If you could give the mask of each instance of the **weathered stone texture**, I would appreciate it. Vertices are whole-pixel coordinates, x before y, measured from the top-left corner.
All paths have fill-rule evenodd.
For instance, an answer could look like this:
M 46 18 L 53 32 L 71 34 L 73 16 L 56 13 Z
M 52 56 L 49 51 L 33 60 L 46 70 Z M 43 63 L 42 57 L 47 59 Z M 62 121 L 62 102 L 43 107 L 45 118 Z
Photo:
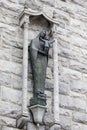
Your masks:
M 0 101 L 0 115 L 9 117 L 16 118 L 17 114 L 21 112 L 20 111 L 21 107 L 18 105 L 8 102 L 4 101 Z
M 73 80 L 75 81 L 71 81 L 71 90 L 77 92 L 85 94 L 87 93 L 87 82 L 85 81 L 77 81 Z
M 78 112 L 73 112 L 72 120 L 73 118 L 73 120 L 79 122 L 77 123 L 82 123 L 87 125 L 87 114 L 82 113 Z
M 32 0 L 28 0 L 28 6 L 35 10 L 40 10 L 43 8 L 45 13 L 49 16 L 53 18 L 58 21 L 58 26 L 56 26 L 56 36 L 58 41 L 59 63 L 59 82 L 60 104 L 60 122 L 62 126 L 62 129 L 67 130 L 87 130 L 87 4 L 86 0 Z M 20 114 L 21 107 L 22 83 L 22 70 L 23 48 L 23 29 L 19 25 L 19 15 L 23 8 L 24 8 L 24 4 L 25 0 L 1 0 L 0 3 L 0 130 L 16 130 L 16 118 L 18 114 Z M 53 101 L 52 97 L 53 91 L 53 55 L 53 51 L 51 48 L 48 64 L 46 79 L 46 85 L 45 85 L 47 97 L 47 103 L 48 109 L 45 116 L 45 124 L 50 124 L 52 121 L 52 115 L 50 114 L 53 110 Z M 29 29 L 29 42 L 42 30 L 47 28 L 47 22 L 42 18 L 38 21 L 32 22 L 32 19 L 30 19 L 31 23 Z M 29 106 L 29 100 L 32 96 L 32 90 L 33 92 L 32 85 L 33 87 L 32 78 L 32 74 L 31 69 L 29 64 L 28 87 L 28 99 L 27 101 Z M 36 129 L 35 126 L 30 123 L 28 125 L 28 129 Z M 41 130 L 45 130 L 45 126 L 41 126 Z M 44 22 L 39 21 L 45 21 Z
M 66 108 L 72 110 L 81 111 L 86 112 L 86 107 L 87 105 L 85 100 L 84 99 L 69 97 L 71 96 L 60 95 L 60 106 L 64 108 Z
M 1 90 L 2 94 L 1 96 L 2 100 L 3 100 L 15 103 L 15 104 L 19 104 L 20 105 L 21 104 L 22 96 L 22 92 L 11 88 L 6 88 L 8 87 L 1 86 Z M 8 94 L 8 92 L 9 92 L 9 93 Z
M 57 29 L 58 37 L 59 41 L 58 46 L 59 44 L 59 62 L 62 67 L 59 67 L 60 71 L 59 73 L 60 75 L 59 80 L 61 88 L 60 89 L 60 108 L 61 106 L 60 113 L 60 121 L 62 125 L 65 130 L 86 130 L 87 128 L 86 120 L 87 114 L 86 116 L 87 110 L 86 92 L 87 86 L 86 84 L 87 80 L 87 57 L 86 53 L 87 43 L 87 19 L 87 8 L 86 10 L 87 2 L 84 0 L 66 0 L 65 2 L 63 1 L 56 1 L 56 9 L 57 9 L 64 12 L 63 14 L 67 14 L 68 21 L 67 23 L 65 18 L 65 26 L 61 26 L 61 24 L 59 24 L 59 26 Z M 58 17 L 58 15 L 55 16 Z M 66 122 L 65 124 L 63 123 Z M 68 16 L 69 14 L 69 18 Z M 62 85 L 61 84 L 62 81 Z M 69 123 L 68 121 L 69 119 Z M 70 121 L 71 119 L 71 123 Z
M 1 130 L 20 130 L 13 127 L 10 127 L 4 126 L 4 128 L 3 126 Z
M 16 119 L 11 118 L 2 116 L 0 116 L 0 125 L 4 125 L 3 126 L 5 125 L 13 127 L 17 126 L 16 125 Z

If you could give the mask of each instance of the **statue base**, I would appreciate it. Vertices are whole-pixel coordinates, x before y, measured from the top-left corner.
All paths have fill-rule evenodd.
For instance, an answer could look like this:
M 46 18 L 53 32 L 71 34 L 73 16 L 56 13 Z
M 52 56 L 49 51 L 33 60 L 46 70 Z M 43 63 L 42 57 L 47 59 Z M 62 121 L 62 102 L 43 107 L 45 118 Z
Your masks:
M 37 123 L 37 127 L 39 124 L 42 124 L 43 119 L 46 108 L 45 106 L 39 105 L 35 105 L 28 108 L 31 110 L 31 111 L 33 115 L 33 118 L 36 125 Z

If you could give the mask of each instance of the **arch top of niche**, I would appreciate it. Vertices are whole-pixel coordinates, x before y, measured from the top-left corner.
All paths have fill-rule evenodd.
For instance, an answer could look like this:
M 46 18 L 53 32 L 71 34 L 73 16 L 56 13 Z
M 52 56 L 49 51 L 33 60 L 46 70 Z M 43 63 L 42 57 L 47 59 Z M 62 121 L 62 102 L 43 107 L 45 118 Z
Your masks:
M 19 17 L 20 25 L 23 26 L 21 25 L 25 22 L 23 20 L 26 15 L 27 17 L 34 16 L 43 16 L 49 23 L 54 24 L 58 24 L 58 22 L 59 21 L 55 20 L 49 16 L 43 11 L 40 10 L 40 11 L 33 10 L 28 8 L 27 9 L 25 8 L 21 13 Z

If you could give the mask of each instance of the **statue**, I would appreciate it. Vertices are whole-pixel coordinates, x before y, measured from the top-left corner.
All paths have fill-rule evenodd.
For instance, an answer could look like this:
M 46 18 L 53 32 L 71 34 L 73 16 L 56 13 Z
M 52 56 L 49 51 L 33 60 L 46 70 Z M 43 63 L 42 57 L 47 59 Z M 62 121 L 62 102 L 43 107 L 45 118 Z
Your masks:
M 49 49 L 51 45 L 54 41 L 50 41 L 50 38 L 46 31 L 42 31 L 36 38 L 32 40 L 29 48 L 30 57 L 32 72 L 34 85 L 33 86 L 33 91 L 34 95 L 32 99 L 30 101 L 30 106 L 37 105 L 37 104 L 41 105 L 46 106 L 46 95 L 44 94 L 45 86 L 46 71 L 48 60 L 48 55 Z

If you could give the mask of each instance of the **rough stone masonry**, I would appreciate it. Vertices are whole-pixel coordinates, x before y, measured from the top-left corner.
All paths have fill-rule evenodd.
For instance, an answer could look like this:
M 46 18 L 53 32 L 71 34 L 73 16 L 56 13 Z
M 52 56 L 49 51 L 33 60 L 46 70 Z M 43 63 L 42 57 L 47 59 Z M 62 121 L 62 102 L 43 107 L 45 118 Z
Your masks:
M 61 130 L 87 130 L 87 0 L 54 0 L 39 0 L 29 0 L 29 4 L 28 6 L 32 9 L 36 10 L 39 8 L 45 7 L 47 12 L 58 21 L 58 25 L 56 28 L 57 34 L 58 46 L 59 56 L 58 54 L 59 62 L 59 74 L 60 106 L 60 123 L 62 127 Z M 25 0 L 1 0 L 0 3 L 0 130 L 20 130 L 16 128 L 16 116 L 20 113 L 21 109 L 22 101 L 21 103 L 22 95 L 22 65 L 23 55 L 22 57 L 23 49 L 23 31 L 21 27 L 20 29 L 19 22 L 19 15 L 22 10 L 24 6 Z M 47 103 L 49 107 L 46 114 L 49 115 L 52 110 L 52 104 L 53 82 L 53 67 L 52 50 L 51 48 L 47 71 L 46 82 L 46 93 L 48 97 L 48 101 Z M 32 96 L 32 76 L 30 67 L 29 66 L 28 85 L 28 95 L 27 102 Z M 37 28 L 37 24 L 33 27 L 31 24 L 30 28 L 31 32 L 29 41 L 37 35 L 40 30 L 45 27 Z M 45 126 L 51 122 L 50 116 L 46 116 L 44 119 L 44 126 L 40 130 L 46 130 Z M 29 127 L 30 129 L 35 130 L 34 126 L 31 124 Z

